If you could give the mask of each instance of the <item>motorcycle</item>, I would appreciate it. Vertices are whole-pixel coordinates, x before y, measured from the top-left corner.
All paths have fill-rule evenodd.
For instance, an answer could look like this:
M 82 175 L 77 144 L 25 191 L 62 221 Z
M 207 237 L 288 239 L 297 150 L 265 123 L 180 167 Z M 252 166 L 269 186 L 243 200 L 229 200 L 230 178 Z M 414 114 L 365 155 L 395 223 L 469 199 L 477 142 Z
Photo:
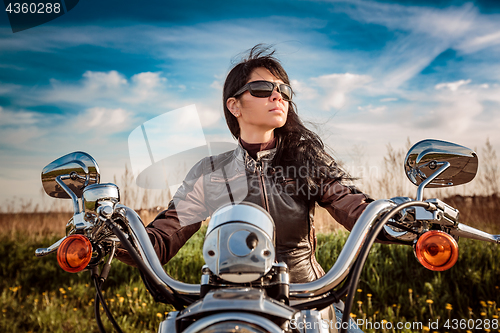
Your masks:
M 158 332 L 207 332 L 288 332 L 293 333 L 346 331 L 349 326 L 349 316 L 361 271 L 372 245 L 380 233 L 393 242 L 413 246 L 416 258 L 426 268 L 436 271 L 448 270 L 458 259 L 458 238 L 462 237 L 496 243 L 500 243 L 500 235 L 492 235 L 459 222 L 459 211 L 438 199 L 423 200 L 424 188 L 440 188 L 468 183 L 477 175 L 478 159 L 475 152 L 463 146 L 438 140 L 424 140 L 411 147 L 404 161 L 405 174 L 417 188 L 416 198 L 400 197 L 375 201 L 369 204 L 354 226 L 336 262 L 326 274 L 317 280 L 301 284 L 290 283 L 288 268 L 284 262 L 275 262 L 274 223 L 268 212 L 256 205 L 244 202 L 223 206 L 212 215 L 207 230 L 203 247 L 204 265 L 201 272 L 200 284 L 189 284 L 172 279 L 164 270 L 155 252 L 141 219 L 135 211 L 121 204 L 119 190 L 115 184 L 107 183 L 101 184 L 98 165 L 91 156 L 83 152 L 74 152 L 55 160 L 43 169 L 42 182 L 45 193 L 56 198 L 69 198 L 73 201 L 74 215 L 67 224 L 65 237 L 49 247 L 37 249 L 35 255 L 41 257 L 56 252 L 59 265 L 68 272 L 91 271 L 96 290 L 95 314 L 99 331 L 104 332 L 99 309 L 101 304 L 117 332 L 122 332 L 108 308 L 100 288 L 110 272 L 110 265 L 118 245 L 126 249 L 138 267 L 145 285 L 156 301 L 171 304 L 176 307 L 159 326 Z M 342 321 L 332 320 L 328 308 L 347 295 Z

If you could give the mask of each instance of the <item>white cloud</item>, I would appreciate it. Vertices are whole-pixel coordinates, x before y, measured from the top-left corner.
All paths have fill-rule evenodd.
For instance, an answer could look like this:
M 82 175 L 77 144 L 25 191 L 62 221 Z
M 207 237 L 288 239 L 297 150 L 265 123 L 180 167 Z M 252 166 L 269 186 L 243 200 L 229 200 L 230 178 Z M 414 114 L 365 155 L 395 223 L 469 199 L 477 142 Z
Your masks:
M 40 115 L 33 112 L 21 111 L 16 112 L 4 109 L 0 105 L 0 126 L 3 127 L 8 126 L 12 126 L 16 127 L 21 126 L 33 125 L 37 123 L 40 117 Z
M 379 102 L 391 102 L 396 101 L 399 99 L 397 98 L 384 98 L 379 100 L 381 101 Z
M 223 83 L 219 80 L 214 80 L 210 85 L 210 87 L 220 91 L 222 92 L 223 88 Z
M 386 110 L 387 110 L 387 106 L 383 105 L 384 106 L 374 106 L 370 104 L 371 105 L 363 106 L 358 106 L 358 110 L 360 111 L 367 112 L 369 113 L 377 116 L 384 115 Z
M 130 124 L 132 113 L 120 108 L 114 109 L 110 109 L 99 107 L 95 107 L 86 110 L 83 114 L 77 117 L 74 121 L 74 123 L 78 124 L 77 128 L 81 128 L 86 130 L 90 128 L 98 130 L 104 130 L 110 134 L 114 132 L 122 130 Z
M 474 52 L 483 48 L 500 44 L 500 14 L 483 14 L 471 3 L 466 3 L 460 6 L 450 6 L 443 8 L 436 8 L 428 6 L 408 6 L 370 1 L 355 0 L 348 1 L 346 6 L 336 6 L 335 11 L 346 12 L 353 20 L 383 26 L 394 32 L 394 39 L 387 42 L 385 47 L 373 61 L 373 71 L 368 74 L 377 79 L 377 86 L 371 87 L 375 91 L 383 91 L 390 92 L 400 88 L 403 84 L 418 75 L 439 55 L 448 49 L 453 49 L 465 52 Z M 500 55 L 497 50 L 491 55 L 494 59 L 494 54 Z
M 318 98 L 318 89 L 312 85 L 298 80 L 291 80 L 291 85 L 296 96 L 302 100 L 309 100 Z
M 160 96 L 162 91 L 166 90 L 165 84 L 168 79 L 161 77 L 161 73 L 144 72 L 135 75 L 131 77 L 132 84 L 130 88 L 131 93 L 130 98 L 126 98 L 128 101 L 135 104 L 143 102 L 151 101 L 152 99 L 156 99 Z
M 127 81 L 123 75 L 114 70 L 107 72 L 100 72 L 86 71 L 83 75 L 84 80 L 83 85 L 88 89 L 95 91 L 99 89 L 118 89 L 122 86 L 127 84 Z
M 324 93 L 320 103 L 323 110 L 338 109 L 343 108 L 347 101 L 347 95 L 352 91 L 361 88 L 373 80 L 369 75 L 362 75 L 347 73 L 340 74 L 334 73 L 310 79 L 312 83 L 317 89 L 321 89 Z
M 208 105 L 201 103 L 197 105 L 198 114 L 203 128 L 206 128 L 214 125 L 218 123 L 221 119 L 222 118 L 224 118 L 222 109 L 216 108 L 214 108 Z
M 100 72 L 86 71 L 80 80 L 73 82 L 63 82 L 52 79 L 51 86 L 39 90 L 35 101 L 55 105 L 66 103 L 85 109 L 97 108 L 116 109 L 125 109 L 133 113 L 141 113 L 156 114 L 176 108 L 185 103 L 173 94 L 179 90 L 167 85 L 167 79 L 163 77 L 161 72 L 147 72 L 137 73 L 128 79 L 122 74 L 114 70 L 106 72 Z
M 469 84 L 472 81 L 469 79 L 467 80 L 461 80 L 453 82 L 443 83 L 437 84 L 434 88 L 438 90 L 443 89 L 448 89 L 451 91 L 456 91 L 462 86 Z
M 33 125 L 27 125 L 29 126 L 17 127 L 12 127 L 2 128 L 0 135 L 0 142 L 8 149 L 16 149 L 29 150 L 32 148 L 30 146 L 39 139 L 47 134 L 47 130 L 41 128 Z
M 354 19 L 368 23 L 372 23 L 382 25 L 392 29 L 421 33 L 441 39 L 446 39 L 460 37 L 473 25 L 478 15 L 478 11 L 470 2 L 458 7 L 437 8 L 420 6 L 406 6 L 398 4 L 390 4 L 371 1 L 359 1 L 349 1 L 354 6 L 348 6 L 344 11 Z
M 9 93 L 10 93 L 15 90 L 22 88 L 22 86 L 21 85 L 13 84 L 0 83 L 0 95 L 6 95 Z
M 483 48 L 489 47 L 491 46 L 500 44 L 500 31 L 496 31 L 498 32 L 489 33 L 477 37 L 473 37 L 465 41 L 458 47 L 468 50 L 469 52 L 473 51 L 477 51 Z

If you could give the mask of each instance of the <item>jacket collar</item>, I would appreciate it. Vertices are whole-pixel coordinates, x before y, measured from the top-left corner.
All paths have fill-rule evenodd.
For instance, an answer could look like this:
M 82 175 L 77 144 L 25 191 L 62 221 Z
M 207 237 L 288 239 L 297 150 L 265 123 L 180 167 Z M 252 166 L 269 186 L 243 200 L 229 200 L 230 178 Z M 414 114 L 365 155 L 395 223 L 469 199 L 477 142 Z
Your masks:
M 233 154 L 234 158 L 238 161 L 244 163 L 247 170 L 255 173 L 256 166 L 260 161 L 264 165 L 269 165 L 274 158 L 281 143 L 281 137 L 278 136 L 275 148 L 270 149 L 257 152 L 257 158 L 256 160 L 251 157 L 249 153 L 245 150 L 241 144 L 240 140 L 238 138 L 238 145 Z

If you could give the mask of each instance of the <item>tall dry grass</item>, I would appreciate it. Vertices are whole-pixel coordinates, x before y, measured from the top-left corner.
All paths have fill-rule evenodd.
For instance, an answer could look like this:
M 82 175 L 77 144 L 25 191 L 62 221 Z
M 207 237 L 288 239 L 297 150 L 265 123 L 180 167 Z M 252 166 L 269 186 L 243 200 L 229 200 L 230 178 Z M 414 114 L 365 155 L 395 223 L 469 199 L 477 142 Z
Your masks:
M 477 225 L 490 231 L 498 230 L 500 211 L 499 203 L 500 189 L 500 174 L 499 159 L 488 138 L 479 153 L 479 166 L 478 173 L 473 181 L 467 184 L 443 189 L 425 189 L 424 198 L 436 197 L 443 200 L 461 211 L 461 221 L 467 224 Z M 15 198 L 0 207 L 0 234 L 25 233 L 34 237 L 49 235 L 63 235 L 66 223 L 71 216 L 72 206 L 70 200 L 62 200 L 50 198 L 41 189 L 42 203 L 37 205 L 30 201 Z M 416 197 L 416 187 L 408 181 L 403 169 L 403 161 L 407 151 L 412 145 L 408 138 L 404 148 L 396 149 L 388 143 L 386 155 L 382 159 L 380 166 L 370 166 L 363 158 L 362 147 L 354 147 L 354 163 L 347 171 L 354 177 L 358 177 L 354 184 L 375 199 L 388 198 L 399 196 Z M 114 176 L 114 183 L 120 187 L 121 203 L 137 210 L 146 225 L 160 212 L 165 209 L 172 196 L 168 190 L 152 190 L 142 189 L 137 186 L 130 168 L 126 164 L 123 175 Z M 335 221 L 325 209 L 316 205 L 315 222 L 318 233 L 329 233 L 344 228 Z
M 408 138 L 404 148 L 397 149 L 393 148 L 391 144 L 387 144 L 387 151 L 380 165 L 369 165 L 362 157 L 357 157 L 354 165 L 351 165 L 347 171 L 354 177 L 360 177 L 355 183 L 362 191 L 369 194 L 376 199 L 385 198 L 389 198 L 397 196 L 415 197 L 417 188 L 409 181 L 404 172 L 403 163 L 406 153 L 412 145 Z M 495 151 L 488 138 L 478 154 L 479 165 L 477 174 L 474 180 L 469 183 L 462 185 L 440 189 L 426 189 L 424 192 L 424 198 L 438 197 L 443 198 L 459 195 L 466 196 L 487 196 L 495 194 L 500 194 L 500 172 L 499 161 Z M 355 147 L 354 150 L 359 149 Z

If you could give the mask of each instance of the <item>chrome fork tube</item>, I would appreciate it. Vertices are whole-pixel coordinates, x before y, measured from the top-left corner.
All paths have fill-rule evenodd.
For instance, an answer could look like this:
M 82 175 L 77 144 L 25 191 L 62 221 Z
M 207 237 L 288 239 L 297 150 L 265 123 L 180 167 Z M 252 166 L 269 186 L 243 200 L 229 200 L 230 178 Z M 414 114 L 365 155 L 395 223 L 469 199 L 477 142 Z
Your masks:
M 354 226 L 337 260 L 330 270 L 322 277 L 314 281 L 300 284 L 290 284 L 290 299 L 303 299 L 321 295 L 335 287 L 346 277 L 355 261 L 368 233 L 371 229 L 375 221 L 384 214 L 397 205 L 389 200 L 384 199 L 375 201 L 369 204 L 357 221 Z

